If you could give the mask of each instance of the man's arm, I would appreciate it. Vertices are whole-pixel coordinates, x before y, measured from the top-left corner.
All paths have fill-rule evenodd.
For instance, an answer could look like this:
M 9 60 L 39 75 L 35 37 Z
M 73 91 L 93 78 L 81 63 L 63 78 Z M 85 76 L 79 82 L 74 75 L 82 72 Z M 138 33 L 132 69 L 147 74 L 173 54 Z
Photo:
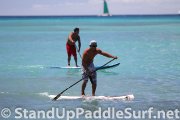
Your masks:
M 104 56 L 109 58 L 113 58 L 117 59 L 119 57 L 115 56 L 114 56 L 106 52 L 102 51 L 99 49 L 97 49 L 97 53 Z
M 78 52 L 80 52 L 81 46 L 81 41 L 79 36 L 78 39 L 78 49 L 79 47 Z

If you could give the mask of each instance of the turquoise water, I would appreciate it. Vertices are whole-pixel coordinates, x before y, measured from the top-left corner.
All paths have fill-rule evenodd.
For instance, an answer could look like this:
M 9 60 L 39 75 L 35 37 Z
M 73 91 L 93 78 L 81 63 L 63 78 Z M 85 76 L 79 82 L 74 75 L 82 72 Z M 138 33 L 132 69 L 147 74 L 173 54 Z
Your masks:
M 79 107 L 93 111 L 97 110 L 100 106 L 103 110 L 109 107 L 113 107 L 117 109 L 123 109 L 130 107 L 136 110 L 148 109 L 149 107 L 153 107 L 157 110 L 171 110 L 180 109 L 180 92 L 179 88 L 180 82 L 180 16 L 117 16 L 108 18 L 100 17 L 11 17 L 1 17 L 0 20 L 0 110 L 6 107 L 13 110 L 17 107 L 38 110 L 47 110 L 53 107 L 57 107 L 70 109 L 74 109 Z M 98 42 L 98 47 L 103 50 L 119 57 L 119 59 L 112 62 L 111 64 L 121 62 L 120 66 L 115 68 L 101 71 L 98 71 L 98 85 L 96 95 L 117 96 L 119 95 L 134 94 L 135 98 L 134 100 L 129 102 L 125 101 L 101 101 L 97 100 L 93 101 L 72 100 L 68 101 L 67 100 L 52 102 L 47 95 L 57 94 L 70 85 L 81 79 L 81 70 L 50 69 L 49 67 L 56 66 L 67 66 L 67 58 L 65 46 L 68 34 L 76 27 L 79 27 L 82 46 L 81 53 L 87 48 L 90 40 L 94 39 Z M 80 95 L 81 82 L 64 93 L 64 95 Z M 97 66 L 102 65 L 111 59 L 101 56 L 97 56 L 94 61 Z M 91 95 L 91 85 L 89 81 L 86 91 L 86 95 Z M 78 55 L 78 64 L 81 65 L 80 57 Z M 71 61 L 72 66 L 75 64 L 73 58 Z M 14 118 L 15 113 L 12 113 L 11 119 Z M 83 117 L 79 119 L 84 119 Z

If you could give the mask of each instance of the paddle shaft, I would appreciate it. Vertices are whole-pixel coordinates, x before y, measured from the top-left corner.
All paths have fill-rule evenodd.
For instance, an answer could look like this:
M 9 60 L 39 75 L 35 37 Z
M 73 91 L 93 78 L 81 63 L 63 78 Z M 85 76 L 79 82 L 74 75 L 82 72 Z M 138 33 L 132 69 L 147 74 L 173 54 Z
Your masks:
M 78 51 L 78 52 L 81 59 L 82 59 L 82 55 L 81 57 L 80 50 L 79 52 L 77 47 L 75 43 L 76 50 Z
M 73 84 L 64 90 L 56 96 L 53 100 L 57 100 L 63 93 L 78 83 L 89 76 L 90 75 L 86 75 L 86 76 Z M 114 57 L 113 59 L 109 61 L 100 67 L 99 68 L 99 69 L 97 69 L 91 72 L 91 74 L 95 72 L 100 69 L 101 68 L 105 66 L 114 60 L 116 59 Z

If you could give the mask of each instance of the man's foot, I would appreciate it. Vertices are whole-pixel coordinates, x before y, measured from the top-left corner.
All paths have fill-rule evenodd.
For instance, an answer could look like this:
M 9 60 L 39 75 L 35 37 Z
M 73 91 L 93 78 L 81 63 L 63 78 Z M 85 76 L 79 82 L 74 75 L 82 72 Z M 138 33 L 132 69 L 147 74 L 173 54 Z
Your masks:
M 70 67 L 70 64 L 68 64 L 68 67 Z
M 77 64 L 76 67 L 79 67 Z
M 81 95 L 84 96 L 85 96 L 85 93 L 83 91 Z
M 85 98 L 85 94 L 82 94 L 81 97 L 84 98 Z

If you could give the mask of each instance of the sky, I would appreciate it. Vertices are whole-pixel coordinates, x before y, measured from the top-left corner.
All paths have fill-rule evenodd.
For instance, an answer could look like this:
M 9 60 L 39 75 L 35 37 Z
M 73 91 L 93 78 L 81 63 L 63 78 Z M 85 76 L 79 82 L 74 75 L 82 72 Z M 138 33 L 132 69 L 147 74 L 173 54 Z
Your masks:
M 0 0 L 0 16 L 23 15 L 74 15 L 101 15 L 103 11 L 103 0 Z M 120 15 L 149 14 L 180 14 L 180 0 L 106 0 L 109 8 L 110 14 L 115 15 Z

